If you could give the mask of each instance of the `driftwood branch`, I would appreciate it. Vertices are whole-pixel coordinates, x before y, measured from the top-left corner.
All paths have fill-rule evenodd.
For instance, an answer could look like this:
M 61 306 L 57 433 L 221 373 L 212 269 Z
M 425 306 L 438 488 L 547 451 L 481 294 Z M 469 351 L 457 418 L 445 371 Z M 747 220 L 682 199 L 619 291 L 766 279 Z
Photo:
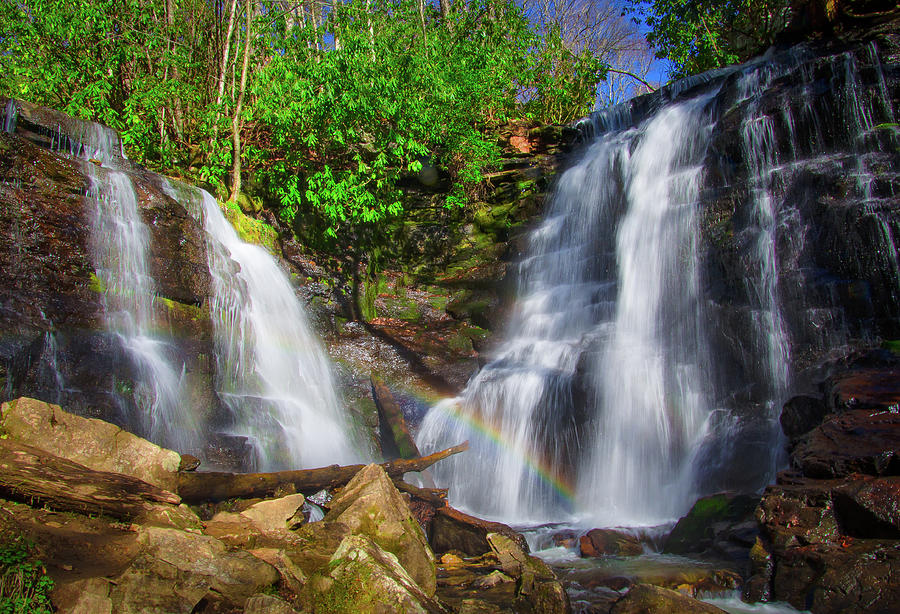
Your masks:
M 90 514 L 105 514 L 115 518 L 129 520 L 160 503 L 176 505 L 182 501 L 177 495 L 149 484 L 137 478 L 116 473 L 96 471 L 79 464 L 11 440 L 0 440 L 0 496 L 32 504 L 46 505 L 52 509 Z
M 335 488 L 349 482 L 365 465 L 337 466 L 333 465 L 328 467 L 268 473 L 255 473 L 239 474 L 223 472 L 188 472 L 179 474 L 178 494 L 188 503 L 216 502 L 232 498 L 254 498 L 271 496 L 281 487 L 292 485 L 300 492 L 312 492 L 327 488 Z M 422 471 L 439 461 L 468 449 L 468 441 L 464 443 L 427 456 L 410 459 L 397 459 L 381 465 L 391 478 L 400 478 L 404 473 Z
M 650 93 L 651 93 L 657 90 L 654 87 L 642 77 L 632 72 L 624 70 L 617 69 L 611 68 L 607 68 L 607 72 L 610 72 L 623 75 L 628 76 L 634 79 L 646 87 Z

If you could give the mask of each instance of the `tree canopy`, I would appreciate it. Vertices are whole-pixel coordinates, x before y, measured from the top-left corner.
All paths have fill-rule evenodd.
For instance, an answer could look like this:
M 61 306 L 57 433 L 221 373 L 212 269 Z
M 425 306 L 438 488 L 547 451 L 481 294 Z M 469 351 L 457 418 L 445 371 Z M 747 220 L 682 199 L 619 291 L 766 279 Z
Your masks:
M 674 65 L 674 77 L 681 77 L 739 62 L 771 45 L 786 25 L 789 15 L 789 0 L 628 0 L 629 7 L 649 28 L 647 39 L 656 52 L 657 57 L 669 59 Z
M 610 39 L 605 47 L 579 39 L 573 39 L 571 14 L 544 11 L 537 20 L 535 5 L 499 0 L 361 0 L 0 0 L 0 93 L 61 109 L 74 116 L 104 122 L 120 132 L 130 157 L 156 170 L 189 175 L 208 183 L 224 197 L 236 198 L 244 185 L 265 191 L 287 223 L 301 210 L 320 215 L 329 234 L 345 223 L 374 224 L 402 210 L 398 180 L 429 164 L 451 183 L 447 206 L 460 205 L 501 153 L 490 128 L 513 118 L 570 123 L 592 110 L 609 64 L 637 38 L 621 27 L 602 29 L 621 13 L 598 13 L 595 8 L 613 0 L 580 0 L 585 7 L 594 7 L 592 30 Z

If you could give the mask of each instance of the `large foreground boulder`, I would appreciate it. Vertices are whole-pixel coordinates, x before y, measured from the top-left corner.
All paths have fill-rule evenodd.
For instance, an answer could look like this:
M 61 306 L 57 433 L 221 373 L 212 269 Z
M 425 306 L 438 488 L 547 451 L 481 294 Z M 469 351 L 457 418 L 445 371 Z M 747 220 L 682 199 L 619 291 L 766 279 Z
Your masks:
M 353 612 L 361 614 L 440 614 L 448 611 L 421 588 L 420 584 L 414 580 L 394 554 L 386 551 L 365 535 L 349 535 L 342 542 L 326 567 L 323 575 L 313 577 L 308 584 L 310 589 L 307 595 L 312 611 L 335 612 Z
M 434 595 L 436 584 L 434 555 L 420 526 L 410 511 L 409 507 L 389 477 L 379 465 L 371 464 L 360 471 L 330 503 L 330 510 L 324 520 L 328 522 L 339 522 L 349 526 L 352 532 L 369 537 L 380 547 L 396 556 L 402 566 L 429 597 Z
M 24 397 L 0 405 L 0 428 L 10 438 L 34 447 L 53 455 L 73 461 L 96 471 L 104 471 L 129 475 L 171 492 L 177 492 L 177 474 L 182 458 L 177 452 L 163 448 L 130 433 L 110 423 L 97 419 L 83 418 L 65 411 L 58 406 L 34 399 Z

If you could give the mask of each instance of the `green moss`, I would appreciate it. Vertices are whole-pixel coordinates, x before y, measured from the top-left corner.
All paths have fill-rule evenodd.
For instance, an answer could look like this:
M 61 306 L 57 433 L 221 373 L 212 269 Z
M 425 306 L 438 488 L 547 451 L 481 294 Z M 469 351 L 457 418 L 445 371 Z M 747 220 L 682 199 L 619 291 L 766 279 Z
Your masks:
M 179 319 L 185 319 L 196 322 L 205 320 L 207 316 L 207 312 L 200 307 L 183 303 L 161 296 L 157 296 L 155 300 L 158 304 L 162 305 L 171 315 Z
M 340 561 L 330 563 L 328 571 L 332 571 L 340 563 L 344 564 L 343 572 L 339 580 L 333 581 L 326 577 L 312 578 L 309 584 L 322 586 L 327 584 L 329 588 L 313 592 L 313 611 L 319 614 L 344 614 L 348 612 L 363 612 L 372 611 L 379 602 L 380 596 L 374 587 L 370 586 L 371 570 L 363 563 Z
M 895 354 L 900 355 L 900 340 L 885 340 L 882 344 L 882 348 L 886 349 Z
M 375 303 L 377 296 L 378 280 L 372 280 L 365 278 L 363 285 L 363 290 L 360 294 L 360 299 L 359 310 L 363 320 L 370 321 L 377 317 L 377 312 Z
M 450 336 L 447 340 L 448 347 L 453 351 L 459 353 L 468 353 L 473 351 L 473 347 L 471 339 L 462 333 L 457 333 L 457 334 Z
M 418 321 L 421 317 L 421 313 L 418 305 L 414 300 L 400 296 L 385 297 L 381 300 L 384 307 L 384 314 L 388 317 L 409 321 Z
M 243 241 L 261 246 L 271 253 L 278 254 L 278 235 L 274 228 L 268 224 L 244 214 L 239 205 L 233 201 L 228 201 L 222 209 L 225 215 Z
M 103 281 L 92 271 L 90 274 L 90 281 L 88 287 L 90 291 L 102 294 L 106 292 L 106 287 Z
M 441 311 L 445 311 L 449 302 L 449 296 L 445 295 L 433 295 L 426 299 L 430 306 L 435 309 Z

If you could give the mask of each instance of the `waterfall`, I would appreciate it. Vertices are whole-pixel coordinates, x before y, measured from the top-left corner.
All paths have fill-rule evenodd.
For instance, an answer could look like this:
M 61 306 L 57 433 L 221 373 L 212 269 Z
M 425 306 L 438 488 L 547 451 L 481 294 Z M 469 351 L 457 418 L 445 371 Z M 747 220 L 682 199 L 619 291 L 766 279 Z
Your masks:
M 847 52 L 820 61 L 803 47 L 670 85 L 649 103 L 619 105 L 579 124 L 591 141 L 571 168 L 561 175 L 543 221 L 532 233 L 518 272 L 518 300 L 503 344 L 457 398 L 442 401 L 429 411 L 416 438 L 423 453 L 470 439 L 472 449 L 433 468 L 438 485 L 449 488 L 452 503 L 476 513 L 522 524 L 567 518 L 599 526 L 659 524 L 683 515 L 699 494 L 727 488 L 755 489 L 768 482 L 783 458 L 778 412 L 792 390 L 795 353 L 803 358 L 838 347 L 853 334 L 844 323 L 843 280 L 823 271 L 830 255 L 812 243 L 809 219 L 821 214 L 822 200 L 806 205 L 800 196 L 827 189 L 809 182 L 824 174 L 852 177 L 855 202 L 862 202 L 861 227 L 877 239 L 876 262 L 893 276 L 884 286 L 893 296 L 900 276 L 894 239 L 899 229 L 875 192 L 891 189 L 889 182 L 877 182 L 869 169 L 885 165 L 875 141 L 896 136 L 874 133 L 878 121 L 893 122 L 893 114 L 876 52 L 871 45 L 863 51 L 875 83 L 863 87 L 855 54 Z M 710 279 L 720 266 L 729 266 L 727 278 Z M 823 75 L 830 75 L 829 96 L 822 96 Z
M 254 456 L 249 462 L 254 469 L 267 470 L 354 463 L 366 459 L 338 397 L 329 361 L 311 329 L 287 276 L 264 249 L 241 241 L 214 200 L 206 191 L 162 180 L 162 190 L 200 220 L 207 234 L 207 262 L 211 276 L 209 311 L 213 327 L 218 398 L 230 412 L 229 434 L 246 438 Z M 149 266 L 150 231 L 141 216 L 132 174 L 139 171 L 126 160 L 118 135 L 106 126 L 64 118 L 56 128 L 45 130 L 51 151 L 79 160 L 89 183 L 86 197 L 91 221 L 90 248 L 96 275 L 95 285 L 103 294 L 105 322 L 129 364 L 130 381 L 115 381 L 113 393 L 131 427 L 156 443 L 204 458 L 211 418 L 203 408 L 192 406 L 185 361 L 159 319 L 156 284 Z M 5 108 L 4 129 L 14 133 L 20 107 L 12 100 Z M 58 398 L 65 386 L 55 363 L 49 366 L 57 374 L 55 393 Z M 46 344 L 56 361 L 56 337 L 48 331 Z
M 695 203 L 710 129 L 713 92 L 666 109 L 636 129 L 621 125 L 628 115 L 615 108 L 596 122 L 607 127 L 576 164 L 563 174 L 544 222 L 531 236 L 528 256 L 520 266 L 520 296 L 508 339 L 496 359 L 477 374 L 460 397 L 437 406 L 426 417 L 417 440 L 423 450 L 470 438 L 473 451 L 445 462 L 434 469 L 436 480 L 451 489 L 454 504 L 519 523 L 558 519 L 561 511 L 612 524 L 657 523 L 682 511 L 690 494 L 691 473 L 687 462 L 698 440 L 703 437 L 709 401 L 700 376 L 709 356 L 698 328 L 701 308 L 697 275 Z M 470 423 L 484 424 L 491 437 L 472 436 Z M 471 483 L 471 475 L 479 475 L 478 486 Z
M 255 455 L 254 465 L 257 470 L 274 470 L 302 467 L 318 467 L 334 463 L 349 464 L 363 460 L 348 419 L 338 399 L 328 358 L 312 331 L 303 308 L 296 296 L 288 278 L 271 255 L 262 247 L 243 242 L 225 218 L 215 199 L 208 192 L 168 181 L 164 189 L 175 199 L 188 203 L 188 210 L 202 221 L 207 234 L 207 257 L 212 279 L 210 314 L 214 329 L 218 377 L 217 392 L 231 412 L 234 420 L 230 434 L 249 438 Z
M 91 160 L 83 165 L 90 182 L 87 198 L 94 206 L 92 213 L 92 253 L 98 281 L 104 293 L 104 310 L 108 329 L 118 337 L 134 369 L 134 389 L 130 392 L 139 414 L 131 417 L 144 435 L 156 443 L 184 452 L 200 454 L 201 433 L 196 415 L 187 404 L 183 383 L 185 366 L 175 355 L 174 348 L 155 332 L 154 310 L 155 286 L 147 260 L 149 233 L 139 214 L 137 197 L 130 176 L 125 171 L 102 167 Z M 57 144 L 65 142 L 65 151 L 114 167 L 121 163 L 121 147 L 115 133 L 96 124 L 85 124 L 86 133 L 79 138 L 58 138 Z

